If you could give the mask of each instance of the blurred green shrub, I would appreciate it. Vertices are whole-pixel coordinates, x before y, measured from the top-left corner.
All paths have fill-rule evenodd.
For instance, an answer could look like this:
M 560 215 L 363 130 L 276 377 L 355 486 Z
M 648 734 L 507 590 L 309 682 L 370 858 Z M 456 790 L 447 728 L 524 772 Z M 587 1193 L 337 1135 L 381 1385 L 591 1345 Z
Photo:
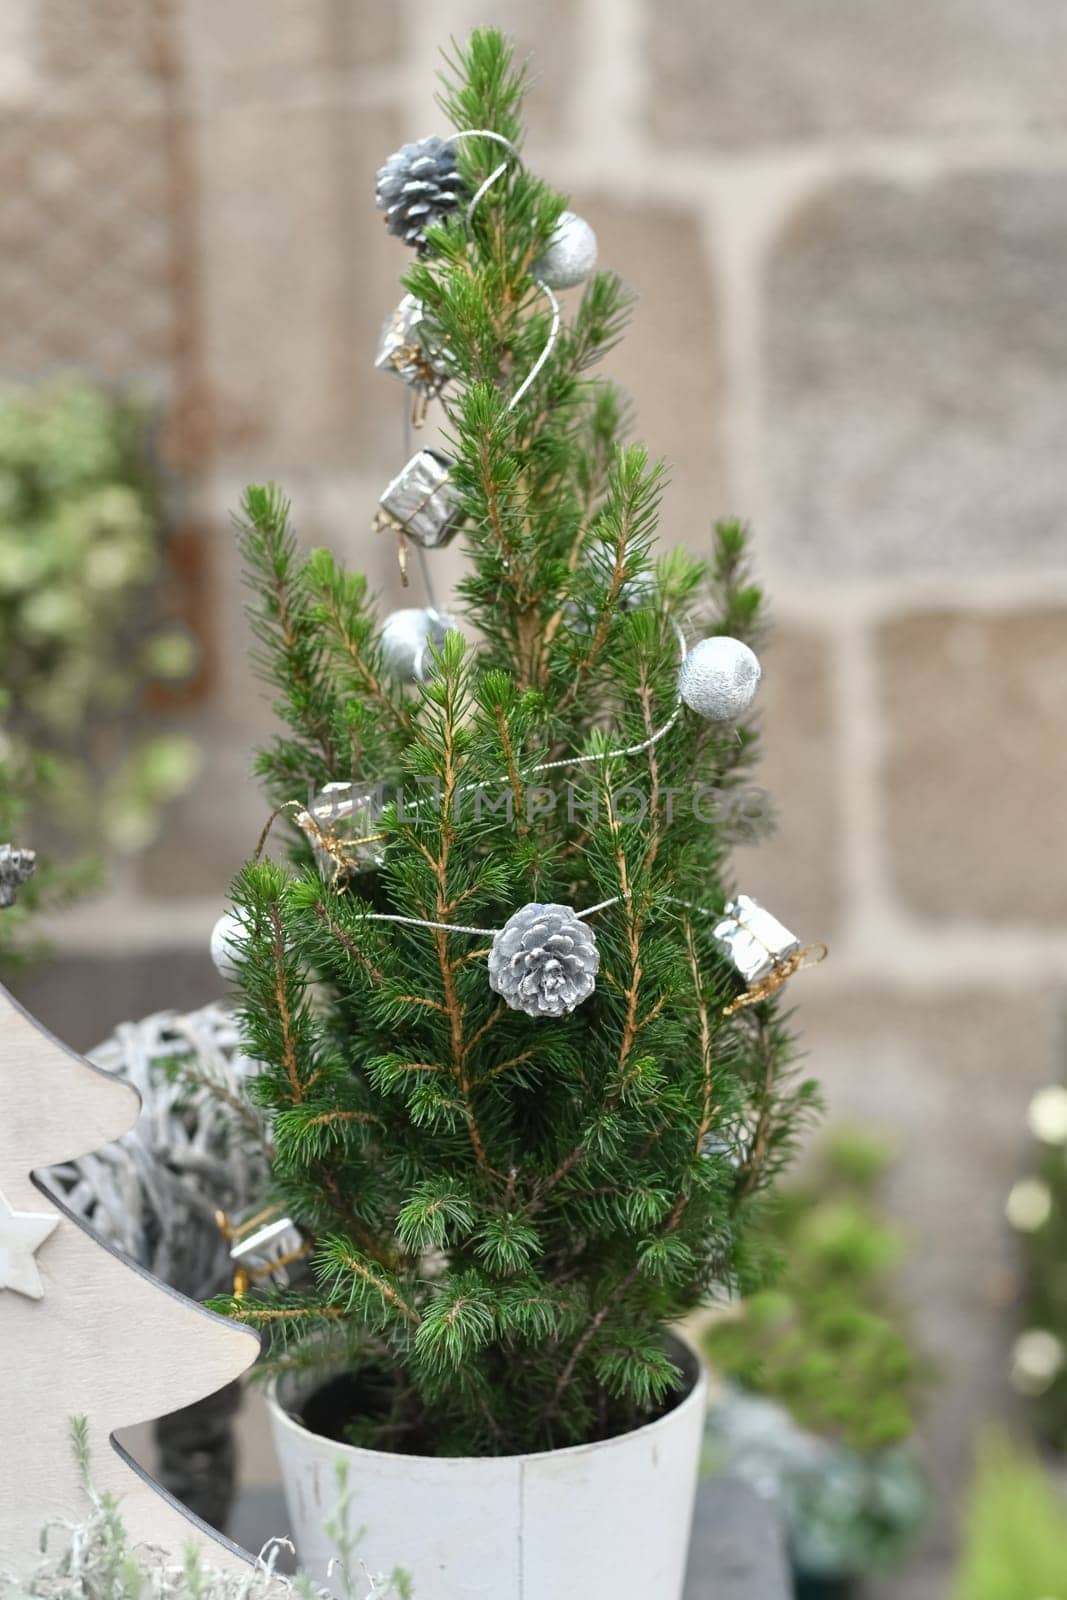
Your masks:
M 981 1443 L 976 1477 L 965 1516 L 962 1551 L 952 1600 L 1067 1600 L 1067 1509 L 1037 1461 L 1014 1450 L 1004 1438 L 991 1434 Z
M 709 1417 L 708 1445 L 713 1464 L 742 1476 L 779 1504 L 795 1569 L 802 1577 L 839 1580 L 886 1567 L 898 1558 L 925 1518 L 927 1500 L 924 1478 L 908 1447 L 925 1370 L 894 1299 L 892 1277 L 905 1252 L 902 1237 L 880 1212 L 878 1190 L 889 1159 L 885 1145 L 856 1130 L 840 1130 L 827 1140 L 817 1170 L 806 1183 L 780 1190 L 767 1205 L 761 1236 L 770 1280 L 714 1322 L 705 1334 L 706 1354 L 724 1385 Z
M 877 1191 L 889 1158 L 883 1145 L 863 1134 L 842 1129 L 828 1139 L 818 1171 L 808 1183 L 781 1190 L 766 1209 L 763 1236 L 770 1255 L 785 1265 L 770 1287 L 754 1293 L 710 1328 L 705 1345 L 714 1369 L 744 1387 L 781 1402 L 800 1426 L 864 1452 L 894 1444 L 911 1435 L 922 1365 L 891 1296 L 891 1276 L 904 1254 L 902 1237 L 878 1210 Z
M 196 646 L 185 630 L 160 622 L 157 600 L 163 542 L 160 482 L 153 460 L 151 409 L 134 399 L 70 378 L 36 387 L 0 387 L 0 839 L 37 847 L 42 857 L 37 874 L 0 924 L 0 960 L 26 953 L 25 923 L 37 908 L 80 892 L 99 878 L 103 857 L 142 850 L 157 833 L 161 806 L 188 786 L 197 771 L 198 755 L 192 740 L 167 733 L 144 734 L 136 727 L 148 681 L 185 679 L 195 668 Z

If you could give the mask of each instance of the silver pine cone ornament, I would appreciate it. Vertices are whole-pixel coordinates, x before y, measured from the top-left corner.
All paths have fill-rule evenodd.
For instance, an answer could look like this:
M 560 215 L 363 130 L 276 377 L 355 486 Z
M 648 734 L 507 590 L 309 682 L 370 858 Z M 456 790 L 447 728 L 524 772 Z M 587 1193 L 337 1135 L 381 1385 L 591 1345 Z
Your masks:
M 430 136 L 419 141 L 406 144 L 388 158 L 377 174 L 376 203 L 384 212 L 388 230 L 416 249 L 425 246 L 425 228 L 446 219 L 466 197 L 465 186 L 457 168 L 454 144 L 437 136 Z
M 489 986 L 513 1009 L 521 1010 L 534 1017 L 559 1017 L 571 1012 L 592 994 L 599 965 L 599 954 L 593 932 L 568 905 L 531 903 L 516 911 L 494 937 L 488 961 Z

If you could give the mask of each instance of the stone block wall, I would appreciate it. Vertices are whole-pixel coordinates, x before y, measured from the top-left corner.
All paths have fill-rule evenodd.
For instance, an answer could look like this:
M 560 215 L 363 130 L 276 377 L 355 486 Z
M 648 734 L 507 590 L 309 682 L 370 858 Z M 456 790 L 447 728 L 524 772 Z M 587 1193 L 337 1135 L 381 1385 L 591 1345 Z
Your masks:
M 530 103 L 530 157 L 597 227 L 604 260 L 640 292 L 633 333 L 612 362 L 638 404 L 641 436 L 673 463 L 662 532 L 701 549 L 715 515 L 747 516 L 780 627 L 765 662 L 766 775 L 783 815 L 778 840 L 742 860 L 743 884 L 806 937 L 830 943 L 831 960 L 794 983 L 813 1070 L 825 1079 L 831 1114 L 870 1120 L 895 1137 L 901 1154 L 892 1196 L 917 1251 L 909 1275 L 919 1327 L 939 1365 L 925 1432 L 937 1482 L 956 1503 L 978 1417 L 1005 1409 L 1011 1246 L 1002 1222 L 1004 1193 L 1023 1155 L 1026 1098 L 1064 1065 L 1059 1010 L 1067 963 L 1067 472 L 1064 447 L 1067 338 L 1067 11 L 1055 0 L 770 1 L 747 7 L 720 0 L 548 0 L 541 5 L 325 0 L 6 0 L 0 30 L 0 372 L 35 372 L 72 360 L 111 376 L 146 375 L 178 412 L 186 515 L 208 544 L 204 621 L 218 664 L 211 697 L 192 717 L 207 752 L 203 777 L 157 847 L 96 904 L 76 909 L 57 930 L 66 965 L 158 954 L 155 1003 L 170 960 L 199 961 L 228 878 L 257 837 L 263 809 L 248 778 L 248 751 L 269 720 L 244 660 L 240 584 L 225 518 L 246 478 L 272 476 L 286 483 L 308 540 L 330 542 L 394 593 L 393 549 L 369 532 L 375 499 L 404 452 L 403 396 L 370 368 L 373 343 L 406 258 L 372 209 L 373 170 L 398 141 L 433 130 L 435 47 L 486 19 L 510 28 L 540 75 Z M 83 994 L 52 999 L 76 1043 L 113 1021 L 99 997 L 129 991 L 87 980 Z M 885 1593 L 934 1595 L 952 1542 L 951 1518 L 938 1517 L 925 1561 Z

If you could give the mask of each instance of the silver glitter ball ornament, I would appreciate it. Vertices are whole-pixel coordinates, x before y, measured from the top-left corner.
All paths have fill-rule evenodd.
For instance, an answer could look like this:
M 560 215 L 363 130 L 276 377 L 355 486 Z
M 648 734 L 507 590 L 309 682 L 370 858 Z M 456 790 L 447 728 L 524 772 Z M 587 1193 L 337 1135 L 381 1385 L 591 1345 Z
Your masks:
M 747 712 L 753 702 L 761 676 L 760 662 L 754 652 L 742 641 L 726 636 L 714 636 L 697 642 L 684 658 L 679 671 L 677 687 L 680 697 L 689 708 L 711 721 L 722 722 L 737 720 Z
M 638 571 L 630 578 L 622 583 L 616 595 L 614 611 L 626 615 L 636 609 L 654 604 L 657 596 L 657 584 L 655 574 L 646 568 Z M 600 606 L 590 598 L 581 601 L 570 600 L 565 603 L 564 613 L 570 626 L 579 632 L 592 632 L 601 619 Z M 589 551 L 590 563 L 598 580 L 606 585 L 610 583 L 616 557 L 615 546 L 608 541 L 599 539 L 591 543 Z
M 598 254 L 596 236 L 590 224 L 573 212 L 564 211 L 542 254 L 531 267 L 532 277 L 554 289 L 564 289 L 578 285 L 587 279 L 595 269 Z
M 33 874 L 36 864 L 36 853 L 29 849 L 15 847 L 9 843 L 0 845 L 0 908 L 7 908 L 14 904 L 19 890 Z
M 488 960 L 489 985 L 503 998 L 508 1006 L 534 1017 L 560 1017 L 571 1012 L 593 993 L 600 958 L 593 932 L 569 906 L 551 903 L 530 903 L 514 913 L 494 937 Z
M 239 977 L 242 945 L 248 934 L 248 923 L 243 913 L 231 909 L 219 917 L 212 929 L 210 937 L 210 952 L 212 961 L 219 975 L 228 981 L 234 981 Z
M 433 650 L 440 651 L 448 631 L 456 626 L 452 618 L 431 608 L 405 608 L 389 613 L 382 626 L 379 641 L 385 667 L 392 676 L 403 681 L 423 681 L 432 667 Z
M 622 583 L 617 599 L 617 606 L 620 611 L 626 612 L 654 603 L 657 591 L 656 573 L 646 568 L 634 573 L 632 577 Z M 593 541 L 590 550 L 591 563 L 600 578 L 606 582 L 610 581 L 616 558 L 616 547 L 608 540 L 598 539 Z

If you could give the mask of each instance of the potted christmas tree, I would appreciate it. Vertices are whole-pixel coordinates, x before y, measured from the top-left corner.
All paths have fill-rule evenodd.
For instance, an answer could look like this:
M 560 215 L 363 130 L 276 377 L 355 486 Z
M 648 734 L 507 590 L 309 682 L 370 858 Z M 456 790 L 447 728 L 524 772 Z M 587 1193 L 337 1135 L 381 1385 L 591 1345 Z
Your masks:
M 254 1088 L 274 1118 L 276 1218 L 255 1241 L 251 1288 L 227 1307 L 273 1345 L 275 1430 L 303 1563 L 324 1577 L 331 1549 L 319 1533 L 338 1455 L 346 1458 L 371 1565 L 399 1561 L 429 1597 L 678 1596 L 705 1408 L 702 1369 L 670 1325 L 743 1277 L 745 1215 L 786 1160 L 814 1090 L 791 1075 L 791 1040 L 774 993 L 805 958 L 798 940 L 732 884 L 727 849 L 752 823 L 746 796 L 762 608 L 737 524 L 718 527 L 710 567 L 678 551 L 653 559 L 661 470 L 621 439 L 621 397 L 591 370 L 622 332 L 628 297 L 615 275 L 594 272 L 593 231 L 520 161 L 522 78 L 497 32 L 479 31 L 448 70 L 441 106 L 457 132 L 404 147 L 382 167 L 378 197 L 391 230 L 416 249 L 401 304 L 385 330 L 378 365 L 442 405 L 447 449 L 418 451 L 383 493 L 378 521 L 420 554 L 462 533 L 470 557 L 455 625 L 431 605 L 378 617 L 365 583 L 320 549 L 301 556 L 279 491 L 249 489 L 241 518 L 261 659 L 288 730 L 259 759 L 278 816 L 296 825 L 289 867 L 260 856 L 240 876 L 213 947 L 241 989 L 246 1049 L 264 1064 Z M 312 1269 L 298 1289 L 267 1283 L 276 1232 L 292 1254 L 295 1227 Z M 566 316 L 555 291 L 585 283 Z

